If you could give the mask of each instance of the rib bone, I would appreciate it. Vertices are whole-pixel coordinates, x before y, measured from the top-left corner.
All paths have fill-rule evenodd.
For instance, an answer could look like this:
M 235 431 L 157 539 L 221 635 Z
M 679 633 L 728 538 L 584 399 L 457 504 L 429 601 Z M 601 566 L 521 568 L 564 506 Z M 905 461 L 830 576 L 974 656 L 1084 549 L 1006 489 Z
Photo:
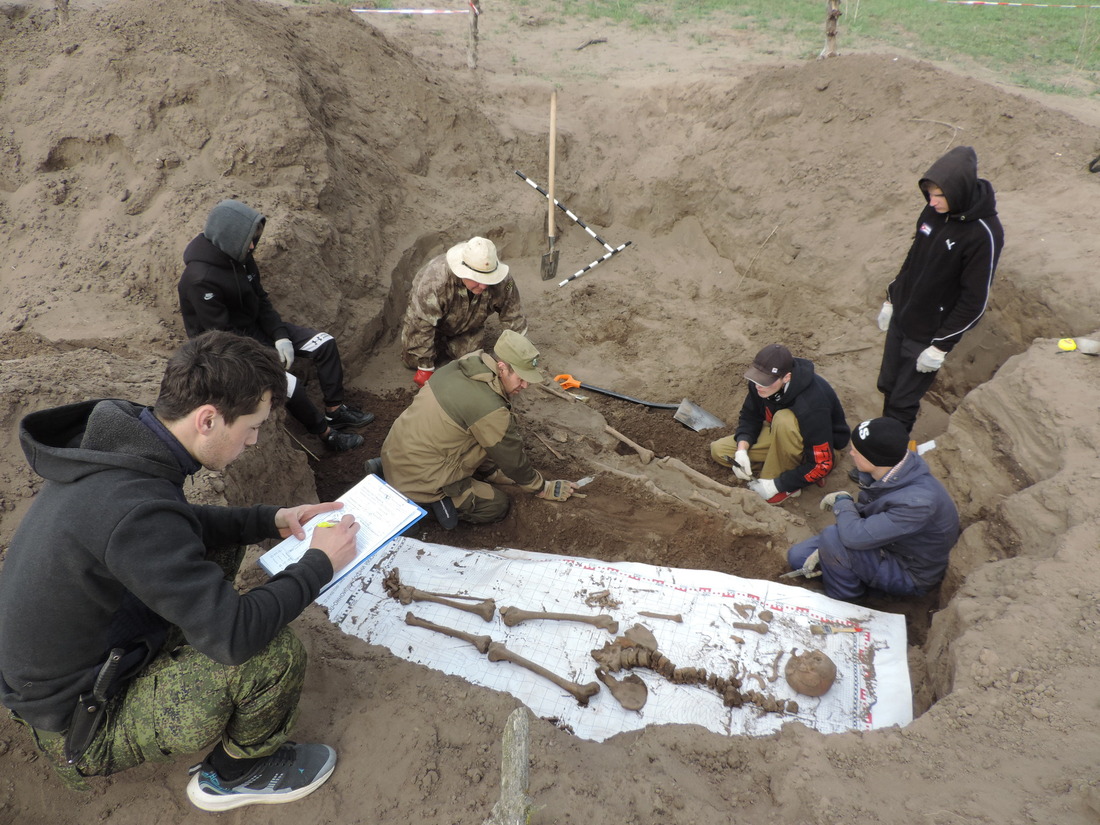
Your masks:
M 621 442 L 636 451 L 640 458 L 643 464 L 647 464 L 654 459 L 655 453 L 652 451 L 639 445 L 613 428 L 606 424 L 604 430 Z
M 560 613 L 527 611 L 510 606 L 500 608 L 500 615 L 505 625 L 511 627 L 528 620 L 538 619 L 568 621 L 583 622 L 607 631 L 613 635 L 618 632 L 618 622 L 606 614 L 594 616 Z
M 599 692 L 601 686 L 596 682 L 590 682 L 583 685 L 569 681 L 507 649 L 502 643 L 492 642 L 488 649 L 488 659 L 492 662 L 506 661 L 527 669 L 549 680 L 570 694 L 582 706 L 587 706 L 589 698 Z
M 472 644 L 482 655 L 487 652 L 492 641 L 491 637 L 484 635 L 474 635 L 455 629 L 435 624 L 429 621 L 421 619 L 408 611 L 404 620 L 407 625 L 428 629 Z

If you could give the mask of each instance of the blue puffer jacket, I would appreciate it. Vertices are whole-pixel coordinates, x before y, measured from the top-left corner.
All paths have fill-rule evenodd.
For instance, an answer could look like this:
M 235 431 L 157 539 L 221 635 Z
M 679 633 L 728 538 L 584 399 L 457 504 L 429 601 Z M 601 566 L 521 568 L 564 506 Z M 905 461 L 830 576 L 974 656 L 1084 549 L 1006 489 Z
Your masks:
M 842 498 L 833 506 L 837 524 L 826 529 L 846 547 L 853 550 L 880 549 L 894 556 L 909 574 L 916 587 L 926 590 L 940 583 L 945 573 L 950 552 L 961 532 L 957 508 L 944 487 L 931 473 L 926 462 L 914 452 L 907 452 L 905 457 L 884 477 L 861 490 L 858 503 Z

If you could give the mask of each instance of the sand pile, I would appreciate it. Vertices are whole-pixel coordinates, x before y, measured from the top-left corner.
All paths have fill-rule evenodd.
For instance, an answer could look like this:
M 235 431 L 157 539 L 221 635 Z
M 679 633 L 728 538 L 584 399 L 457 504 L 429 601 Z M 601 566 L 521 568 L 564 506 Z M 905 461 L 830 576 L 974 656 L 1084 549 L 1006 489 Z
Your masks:
M 174 294 L 183 249 L 218 199 L 238 196 L 270 216 L 259 257 L 266 285 L 284 316 L 338 336 L 357 401 L 380 412 L 371 447 L 411 395 L 393 341 L 409 278 L 428 257 L 475 233 L 493 238 L 515 274 L 548 369 L 662 403 L 687 397 L 730 421 L 737 415 L 743 366 L 759 346 L 778 339 L 814 362 L 837 388 L 852 421 L 877 413 L 878 304 L 910 241 L 920 173 L 950 145 L 972 144 L 997 192 L 1007 242 L 987 318 L 951 355 L 915 434 L 938 442 L 929 459 L 958 502 L 966 528 L 949 575 L 931 622 L 909 609 L 917 720 L 906 730 L 823 737 L 796 724 L 762 740 L 727 739 L 692 728 L 651 728 L 595 745 L 533 719 L 531 793 L 540 808 L 531 822 L 1094 823 L 1100 814 L 1094 678 L 1100 670 L 1100 575 L 1096 568 L 1100 359 L 1057 352 L 1055 338 L 1095 333 L 1100 315 L 1092 209 L 1098 181 L 1084 166 L 1099 151 L 1092 127 L 1037 101 L 927 64 L 877 53 L 824 61 L 747 61 L 748 35 L 710 23 L 669 36 L 560 20 L 509 2 L 482 18 L 481 69 L 466 71 L 461 28 L 364 21 L 337 7 L 289 7 L 243 0 L 131 0 L 73 5 L 61 18 L 49 2 L 0 6 L 0 549 L 4 549 L 39 483 L 18 452 L 16 422 L 30 410 L 95 396 L 153 400 L 164 359 L 183 338 Z M 782 570 L 782 550 L 820 526 L 819 495 L 845 485 L 844 472 L 785 508 L 769 508 L 739 489 L 724 495 L 616 448 L 604 424 L 725 484 L 705 458 L 708 439 L 656 414 L 602 399 L 580 407 L 531 390 L 521 403 L 536 464 L 578 478 L 599 462 L 637 479 L 607 473 L 605 487 L 561 508 L 523 500 L 505 525 L 466 533 L 459 541 L 770 576 Z M 497 795 L 500 732 L 515 700 L 406 663 L 339 634 L 314 607 L 297 624 L 312 654 L 299 736 L 334 743 L 342 759 L 331 784 L 306 802 L 262 812 L 266 822 L 483 821 Z M 0 823 L 200 821 L 182 795 L 188 759 L 137 768 L 76 797 L 62 790 L 14 722 L 0 722 Z M 275 421 L 255 450 L 223 476 L 203 475 L 192 492 L 205 500 L 289 502 L 309 498 L 354 476 L 365 455 L 311 462 Z M 557 196 L 611 242 L 632 247 L 565 288 L 539 280 L 538 261 L 546 246 L 544 205 L 513 169 L 544 182 L 549 79 L 560 85 Z M 604 253 L 580 228 L 560 232 L 561 272 L 568 275 Z

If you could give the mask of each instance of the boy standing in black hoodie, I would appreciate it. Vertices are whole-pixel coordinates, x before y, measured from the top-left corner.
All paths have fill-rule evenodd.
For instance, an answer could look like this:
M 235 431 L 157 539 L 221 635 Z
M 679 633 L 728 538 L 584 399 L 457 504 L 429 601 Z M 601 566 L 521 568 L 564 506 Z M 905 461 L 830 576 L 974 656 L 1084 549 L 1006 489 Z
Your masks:
M 335 339 L 327 333 L 283 322 L 261 284 L 253 252 L 266 224 L 265 216 L 240 201 L 223 199 L 209 214 L 203 232 L 189 243 L 184 253 L 185 268 L 178 285 L 180 307 L 187 335 L 193 337 L 210 330 L 228 331 L 250 337 L 275 348 L 285 369 L 289 370 L 297 354 L 308 358 L 315 363 L 326 410 L 323 414 L 309 400 L 303 387 L 294 376 L 288 376 L 287 410 L 312 434 L 319 436 L 328 449 L 344 451 L 363 445 L 362 436 L 341 429 L 366 426 L 375 416 L 344 405 L 343 370 Z
M 933 164 L 918 183 L 927 203 L 918 218 L 914 240 L 899 272 L 887 288 L 887 297 L 878 316 L 878 328 L 887 333 L 877 386 L 884 397 L 883 416 L 895 418 L 911 432 L 919 411 L 920 402 L 946 357 L 965 332 L 976 325 L 987 308 L 993 278 L 1004 241 L 1004 231 L 997 215 L 993 185 L 977 175 L 977 157 L 973 147 L 961 146 L 950 150 Z

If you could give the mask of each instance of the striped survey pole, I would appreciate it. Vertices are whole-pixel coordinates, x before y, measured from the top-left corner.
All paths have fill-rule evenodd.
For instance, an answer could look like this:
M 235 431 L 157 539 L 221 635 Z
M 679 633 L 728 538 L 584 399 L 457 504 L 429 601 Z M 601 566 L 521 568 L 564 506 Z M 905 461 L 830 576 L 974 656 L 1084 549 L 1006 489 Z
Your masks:
M 614 247 L 596 233 L 580 218 L 555 198 L 554 204 L 574 222 L 583 228 L 587 233 L 608 250 L 613 250 Z M 514 169 L 516 175 L 538 191 L 545 197 L 549 197 L 549 192 L 519 171 Z
M 599 264 L 607 260 L 624 249 L 633 242 L 628 241 L 616 248 L 612 248 L 609 252 L 599 259 L 591 263 L 567 278 L 559 282 L 558 286 L 561 287 L 573 280 L 579 277 Z

